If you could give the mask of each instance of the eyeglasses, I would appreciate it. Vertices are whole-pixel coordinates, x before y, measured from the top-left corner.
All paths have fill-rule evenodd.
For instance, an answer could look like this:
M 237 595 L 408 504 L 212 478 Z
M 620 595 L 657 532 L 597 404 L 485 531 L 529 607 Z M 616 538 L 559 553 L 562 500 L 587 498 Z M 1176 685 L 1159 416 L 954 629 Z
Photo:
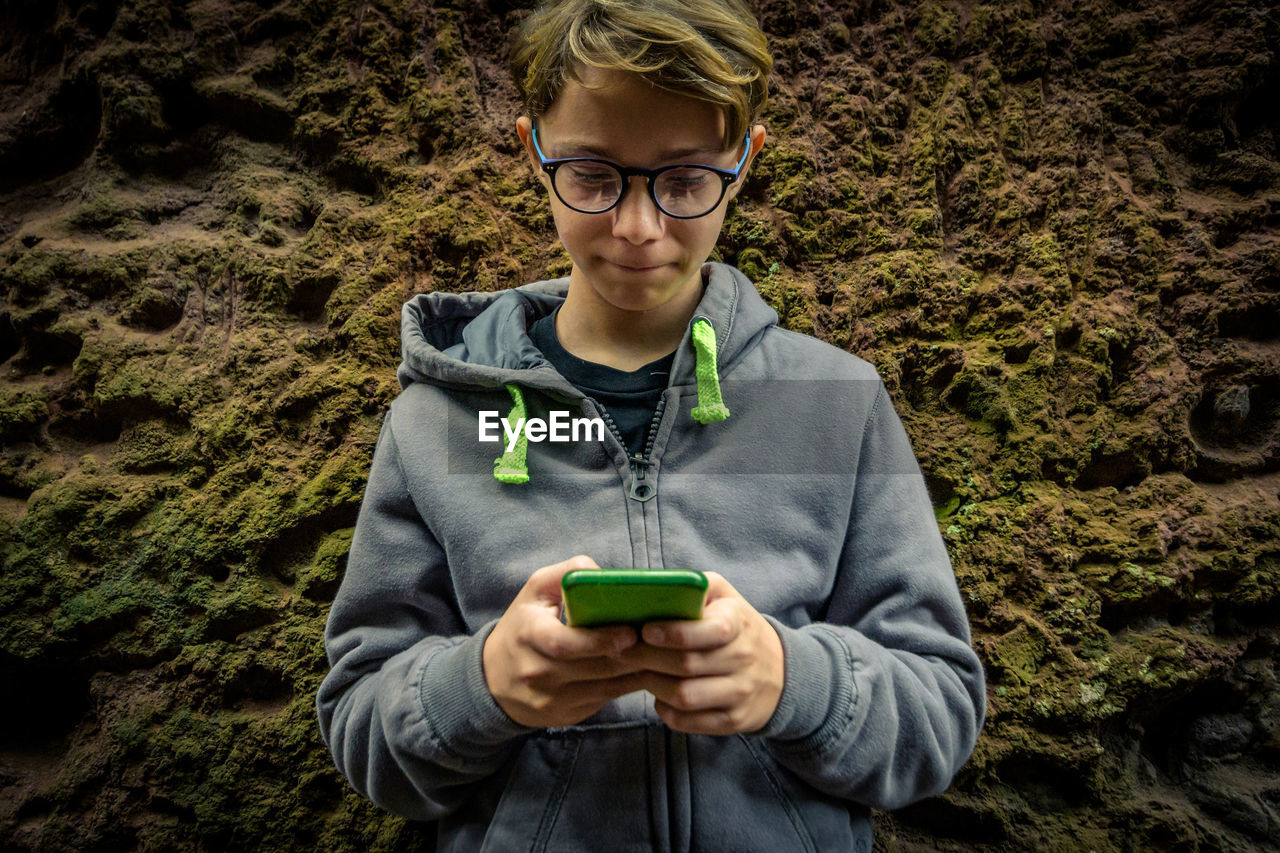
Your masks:
M 630 185 L 630 176 L 637 175 L 646 178 L 648 194 L 658 209 L 672 218 L 689 219 L 705 216 L 717 207 L 728 189 L 738 178 L 750 152 L 750 133 L 746 134 L 746 151 L 733 171 L 703 165 L 678 164 L 652 169 L 625 167 L 599 158 L 546 158 L 538 144 L 536 124 L 533 129 L 533 142 L 543 170 L 550 176 L 552 187 L 558 198 L 570 209 L 583 213 L 604 213 L 620 204 Z

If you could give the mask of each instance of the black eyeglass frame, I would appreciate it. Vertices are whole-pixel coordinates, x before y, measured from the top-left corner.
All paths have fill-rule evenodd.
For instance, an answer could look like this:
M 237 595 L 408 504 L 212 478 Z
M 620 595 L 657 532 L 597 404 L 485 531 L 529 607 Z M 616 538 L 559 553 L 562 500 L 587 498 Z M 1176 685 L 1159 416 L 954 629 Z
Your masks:
M 537 137 L 536 122 L 532 129 L 533 142 L 542 170 L 550 176 L 553 190 L 559 200 L 572 210 L 586 214 L 604 213 L 617 207 L 625 197 L 630 185 L 630 176 L 637 175 L 646 178 L 647 191 L 656 208 L 665 215 L 678 219 L 695 219 L 709 215 L 721 204 L 729 187 L 738 180 L 750 152 L 750 130 L 745 135 L 746 146 L 742 158 L 732 171 L 703 164 L 686 163 L 674 164 L 653 169 L 623 166 L 601 158 L 577 157 L 548 159 L 541 150 Z M 599 210 L 585 210 L 575 207 L 564 199 L 556 185 L 555 173 L 560 166 L 576 162 L 588 162 L 606 165 L 616 170 L 622 177 L 622 186 L 617 199 L 607 207 Z M 671 213 L 665 209 L 656 196 L 656 178 L 668 171 L 691 167 L 710 171 L 721 179 L 720 196 L 706 212 L 690 216 L 684 216 Z

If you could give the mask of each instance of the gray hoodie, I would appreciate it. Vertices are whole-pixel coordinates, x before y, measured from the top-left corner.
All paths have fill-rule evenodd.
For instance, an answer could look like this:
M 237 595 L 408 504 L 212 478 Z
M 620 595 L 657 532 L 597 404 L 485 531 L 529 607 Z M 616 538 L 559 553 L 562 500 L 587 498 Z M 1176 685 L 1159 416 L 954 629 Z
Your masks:
M 538 282 L 500 293 L 428 294 L 414 297 L 403 309 L 402 389 L 383 425 L 345 573 L 328 619 L 325 644 L 331 668 L 316 697 L 322 737 L 350 784 L 381 807 L 414 820 L 438 820 L 440 850 L 871 850 L 869 807 L 892 809 L 943 791 L 973 749 L 985 712 L 984 675 L 918 465 L 881 381 L 868 363 L 814 338 L 784 330 L 747 278 L 730 266 L 710 262 L 698 310 L 679 350 L 643 460 L 630 459 L 612 431 L 602 441 L 528 442 L 510 452 L 478 439 L 478 412 L 515 410 L 546 419 L 552 409 L 592 418 L 601 412 L 547 363 L 525 331 L 564 299 L 568 279 Z M 685 568 L 719 571 L 778 631 L 785 654 L 785 682 L 778 708 L 762 731 L 738 736 L 685 735 L 664 727 L 644 692 L 622 696 L 579 725 L 539 730 L 512 722 L 487 692 L 481 646 L 532 570 L 584 552 L 606 567 Z

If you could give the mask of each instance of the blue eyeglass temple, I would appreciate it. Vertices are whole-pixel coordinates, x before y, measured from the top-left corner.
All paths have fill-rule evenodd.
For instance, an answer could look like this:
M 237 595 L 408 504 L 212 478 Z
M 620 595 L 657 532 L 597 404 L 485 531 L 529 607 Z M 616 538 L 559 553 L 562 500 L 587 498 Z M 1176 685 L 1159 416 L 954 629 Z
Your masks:
M 585 159 L 583 158 L 557 158 L 557 160 L 552 160 L 546 157 L 542 151 L 538 142 L 536 123 L 532 128 L 532 136 L 536 151 L 542 163 L 555 162 L 558 160 Z M 732 171 L 736 179 L 745 163 L 750 151 L 750 131 L 749 128 L 744 137 L 746 143 L 746 147 L 743 155 L 739 162 Z M 684 165 L 698 165 L 702 166 L 704 164 L 681 164 Z M 710 168 L 714 169 L 717 167 L 703 166 L 705 168 Z M 584 158 L 587 159 L 599 159 L 597 158 Z

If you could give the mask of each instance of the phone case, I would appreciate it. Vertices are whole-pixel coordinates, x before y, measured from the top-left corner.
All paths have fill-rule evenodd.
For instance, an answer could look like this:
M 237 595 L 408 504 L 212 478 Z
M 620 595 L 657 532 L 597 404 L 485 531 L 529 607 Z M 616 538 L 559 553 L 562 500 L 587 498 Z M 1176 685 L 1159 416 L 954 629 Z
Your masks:
M 577 627 L 590 627 L 613 624 L 641 624 L 649 622 L 700 618 L 708 584 L 705 575 L 698 571 L 680 570 L 588 569 L 570 571 L 562 578 L 567 624 Z

